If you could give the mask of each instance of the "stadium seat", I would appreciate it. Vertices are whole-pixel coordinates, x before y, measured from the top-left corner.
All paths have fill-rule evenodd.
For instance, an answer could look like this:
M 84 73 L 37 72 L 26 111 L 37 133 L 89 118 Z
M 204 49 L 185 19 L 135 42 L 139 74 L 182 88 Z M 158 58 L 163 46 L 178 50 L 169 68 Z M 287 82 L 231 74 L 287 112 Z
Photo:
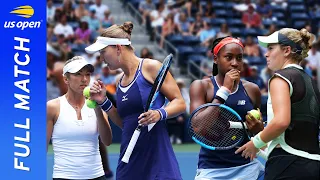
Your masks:
M 227 17 L 227 11 L 225 10 L 215 10 L 216 17 L 221 18 L 223 18 Z
M 193 54 L 201 55 L 206 56 L 206 55 L 208 48 L 206 47 L 200 46 L 196 46 L 194 47 L 193 48 Z
M 199 37 L 195 36 L 183 36 L 184 44 L 184 45 L 191 46 L 197 45 L 200 44 L 200 40 Z
M 292 13 L 291 16 L 292 19 L 297 20 L 303 20 L 307 21 L 309 18 L 309 16 L 305 13 Z
M 240 29 L 241 28 L 237 28 L 233 27 L 235 28 L 229 28 L 229 29 L 232 34 L 232 36 L 238 37 L 241 36 L 242 32 Z
M 226 20 L 223 18 L 212 18 L 210 22 L 213 26 L 219 26 L 224 23 L 226 23 Z
M 290 12 L 295 13 L 303 13 L 307 10 L 305 10 L 305 6 L 304 5 L 300 6 L 302 5 L 294 5 L 290 6 L 289 10 L 290 8 Z
M 172 35 L 167 37 L 167 40 L 173 44 L 175 46 L 182 45 L 184 44 L 184 40 L 182 35 L 178 34 L 179 35 Z
M 295 21 L 293 27 L 297 29 L 301 29 L 301 28 L 305 27 L 306 23 L 306 21 Z

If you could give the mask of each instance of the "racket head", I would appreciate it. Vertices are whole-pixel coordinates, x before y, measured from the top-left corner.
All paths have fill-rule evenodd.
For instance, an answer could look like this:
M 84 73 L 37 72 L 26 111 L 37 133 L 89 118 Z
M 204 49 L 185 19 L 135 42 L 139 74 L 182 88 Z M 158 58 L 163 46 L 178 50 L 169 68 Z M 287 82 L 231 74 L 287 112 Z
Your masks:
M 145 112 L 149 110 L 149 109 L 152 105 L 153 102 L 156 98 L 162 85 L 169 70 L 173 59 L 173 55 L 171 54 L 169 54 L 164 60 L 156 78 L 153 85 L 148 98 L 145 108 Z
M 231 108 L 222 104 L 208 103 L 198 107 L 197 109 L 193 111 L 189 119 L 188 125 L 190 137 L 198 144 L 207 149 L 214 150 L 226 150 L 231 149 L 235 147 L 241 143 L 244 139 L 244 129 L 242 128 L 240 129 L 230 128 L 230 124 L 229 121 L 237 122 L 241 122 L 242 120 L 239 114 Z

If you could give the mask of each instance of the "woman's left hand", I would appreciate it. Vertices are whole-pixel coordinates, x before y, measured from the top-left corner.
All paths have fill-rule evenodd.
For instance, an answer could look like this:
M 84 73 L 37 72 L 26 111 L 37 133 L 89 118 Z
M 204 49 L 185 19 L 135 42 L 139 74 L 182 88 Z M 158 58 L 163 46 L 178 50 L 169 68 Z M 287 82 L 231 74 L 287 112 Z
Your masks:
M 138 118 L 139 119 L 138 123 L 144 126 L 154 123 L 158 122 L 159 121 L 161 117 L 160 113 L 156 110 L 149 110 L 146 112 L 141 114 Z
M 241 156 L 246 158 L 246 159 L 250 157 L 251 162 L 255 157 L 256 159 L 256 155 L 259 151 L 259 149 L 254 146 L 253 141 L 250 141 L 248 142 L 237 150 L 236 149 L 235 154 L 237 154 L 241 152 L 242 152 L 242 155 Z

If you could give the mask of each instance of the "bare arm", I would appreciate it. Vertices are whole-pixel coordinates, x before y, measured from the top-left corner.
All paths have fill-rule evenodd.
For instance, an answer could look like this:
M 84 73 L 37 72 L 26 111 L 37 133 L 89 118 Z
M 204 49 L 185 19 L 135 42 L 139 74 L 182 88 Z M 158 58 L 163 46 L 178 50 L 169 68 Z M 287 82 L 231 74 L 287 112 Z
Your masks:
M 167 119 L 170 118 L 178 116 L 180 114 L 184 113 L 186 108 L 185 102 L 177 85 L 170 72 L 168 72 L 162 85 L 160 91 L 166 98 L 170 101 L 168 105 L 164 107 L 164 108 L 167 113 Z M 155 79 L 162 64 L 158 61 L 154 60 L 147 60 L 143 62 L 142 72 L 143 74 L 147 80 L 153 84 Z M 141 114 L 138 118 L 139 120 L 139 124 L 146 125 L 153 123 L 155 123 L 161 119 L 161 113 L 156 110 L 150 110 L 146 112 Z
M 284 80 L 278 77 L 276 77 L 271 80 L 270 85 L 270 92 L 272 101 L 272 105 L 274 114 L 274 117 L 271 122 L 262 132 L 260 136 L 262 141 L 267 143 L 268 142 L 274 139 L 280 135 L 287 129 L 290 124 L 291 112 L 291 108 L 290 104 L 291 104 L 289 87 L 288 83 Z
M 47 102 L 47 123 L 46 138 L 46 142 L 47 152 L 48 150 L 48 146 L 51 139 L 53 130 L 54 122 L 56 118 L 57 108 L 60 108 L 56 106 L 58 105 L 59 107 L 59 101 L 55 100 L 52 100 Z
M 112 133 L 110 125 L 108 121 L 108 117 L 106 113 L 102 111 L 102 109 L 98 106 L 94 109 L 97 117 L 98 126 L 98 130 L 101 140 L 104 145 L 109 146 L 112 142 Z
M 168 114 L 168 118 L 174 117 L 184 112 L 186 107 L 185 102 L 182 96 L 179 88 L 171 74 L 168 72 L 162 85 L 160 91 L 170 102 L 165 108 Z M 162 64 L 157 61 L 152 60 L 145 64 L 148 65 L 143 69 L 148 71 L 146 72 L 142 72 L 145 73 L 151 73 L 152 79 L 152 83 L 155 80 L 159 70 L 162 65 Z

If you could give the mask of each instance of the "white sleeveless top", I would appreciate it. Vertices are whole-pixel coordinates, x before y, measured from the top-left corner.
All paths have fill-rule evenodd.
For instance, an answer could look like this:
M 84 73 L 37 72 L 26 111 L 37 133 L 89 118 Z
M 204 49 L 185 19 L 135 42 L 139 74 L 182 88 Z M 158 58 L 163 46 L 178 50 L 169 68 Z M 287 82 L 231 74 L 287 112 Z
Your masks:
M 78 120 L 75 109 L 69 104 L 65 96 L 59 97 L 60 103 L 60 113 L 53 129 L 52 140 L 54 156 L 53 178 L 80 179 L 93 179 L 104 175 L 101 158 L 99 150 L 97 119 L 94 110 L 89 108 L 85 105 L 81 108 L 81 114 L 82 120 Z

